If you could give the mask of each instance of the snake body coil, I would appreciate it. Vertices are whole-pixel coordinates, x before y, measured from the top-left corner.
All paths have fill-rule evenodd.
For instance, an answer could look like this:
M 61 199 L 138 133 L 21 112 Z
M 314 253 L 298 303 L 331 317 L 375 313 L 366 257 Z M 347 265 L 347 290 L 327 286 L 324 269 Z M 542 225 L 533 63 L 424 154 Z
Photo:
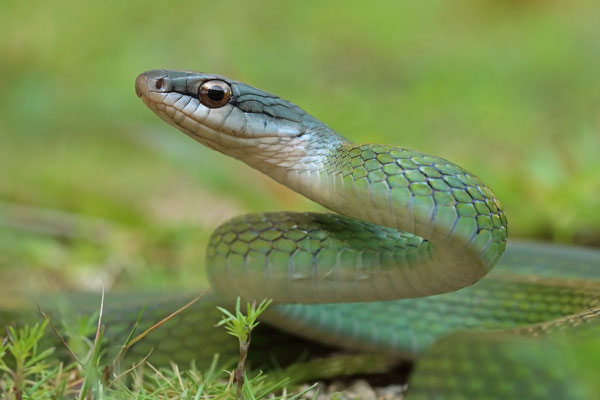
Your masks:
M 204 145 L 238 159 L 331 210 L 337 214 L 293 213 L 266 213 L 238 217 L 216 229 L 209 243 L 207 266 L 212 286 L 220 297 L 230 299 L 240 296 L 247 300 L 274 299 L 277 304 L 265 318 L 278 327 L 323 342 L 359 349 L 384 351 L 411 357 L 420 355 L 439 338 L 456 331 L 541 332 L 583 321 L 597 323 L 599 254 L 592 252 L 559 251 L 540 246 L 514 246 L 499 270 L 469 289 L 457 290 L 473 284 L 489 272 L 506 248 L 507 220 L 493 192 L 477 177 L 445 159 L 394 146 L 353 144 L 292 103 L 242 83 L 218 76 L 193 72 L 156 70 L 142 73 L 136 81 L 136 93 L 158 116 Z M 589 281 L 581 284 L 584 275 Z

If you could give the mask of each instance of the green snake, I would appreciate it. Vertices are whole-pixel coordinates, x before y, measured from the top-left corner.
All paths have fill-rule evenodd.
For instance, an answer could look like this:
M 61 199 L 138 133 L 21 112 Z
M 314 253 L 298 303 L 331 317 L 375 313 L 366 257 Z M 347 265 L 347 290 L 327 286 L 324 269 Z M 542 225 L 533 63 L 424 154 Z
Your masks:
M 249 85 L 220 76 L 188 71 L 151 70 L 138 76 L 135 86 L 137 95 L 158 116 L 207 147 L 236 158 L 335 213 L 329 214 L 283 212 L 247 215 L 230 220 L 214 231 L 208 247 L 207 268 L 212 287 L 220 298 L 231 299 L 240 296 L 247 301 L 273 299 L 276 304 L 264 319 L 278 328 L 323 343 L 359 350 L 384 352 L 405 358 L 424 357 L 417 365 L 409 393 L 416 398 L 464 396 L 481 399 L 489 395 L 553 398 L 585 398 L 590 394 L 572 379 L 564 357 L 553 358 L 561 345 L 545 345 L 550 332 L 561 332 L 559 343 L 573 343 L 576 334 L 594 338 L 600 312 L 600 252 L 520 243 L 511 246 L 495 271 L 476 285 L 470 286 L 488 274 L 506 249 L 507 221 L 499 201 L 485 183 L 471 173 L 446 160 L 401 147 L 371 144 L 354 144 L 294 104 Z M 506 380 L 492 392 L 489 385 L 466 384 L 475 381 Z M 557 375 L 551 365 L 562 364 Z
M 409 384 L 409 398 L 594 398 L 600 391 L 594 380 L 600 364 L 585 358 L 598 347 L 595 339 L 600 331 L 600 251 L 517 242 L 506 246 L 507 219 L 497 198 L 486 184 L 471 173 L 446 160 L 401 147 L 372 144 L 354 144 L 294 104 L 252 86 L 220 76 L 188 71 L 151 70 L 138 76 L 135 85 L 136 94 L 158 116 L 205 146 L 236 158 L 335 213 L 264 213 L 237 217 L 217 228 L 209 241 L 206 266 L 214 294 L 196 304 L 176 322 L 166 324 L 144 341 L 156 350 L 153 356 L 180 360 L 208 357 L 215 352 L 235 351 L 229 338 L 211 328 L 219 317 L 214 306 L 239 297 L 246 301 L 274 299 L 263 319 L 268 325 L 311 341 L 357 351 L 383 353 L 398 359 L 418 359 Z M 140 304 L 148 302 L 148 315 L 168 314 L 177 295 L 161 297 L 152 294 L 138 301 L 108 302 L 106 315 L 118 315 L 115 332 L 135 318 Z M 260 346 L 285 350 L 290 337 L 270 330 Z

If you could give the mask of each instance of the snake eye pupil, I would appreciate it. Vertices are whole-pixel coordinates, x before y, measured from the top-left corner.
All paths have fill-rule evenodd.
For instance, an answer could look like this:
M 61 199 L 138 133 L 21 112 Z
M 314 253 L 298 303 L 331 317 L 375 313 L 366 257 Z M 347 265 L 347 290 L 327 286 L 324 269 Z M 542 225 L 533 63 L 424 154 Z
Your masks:
M 218 108 L 224 106 L 230 100 L 232 91 L 230 86 L 226 82 L 219 80 L 210 80 L 203 83 L 202 84 L 199 89 L 199 99 L 202 104 L 210 108 Z
M 225 96 L 225 91 L 220 87 L 213 87 L 208 90 L 208 97 L 213 101 L 218 102 L 222 100 Z

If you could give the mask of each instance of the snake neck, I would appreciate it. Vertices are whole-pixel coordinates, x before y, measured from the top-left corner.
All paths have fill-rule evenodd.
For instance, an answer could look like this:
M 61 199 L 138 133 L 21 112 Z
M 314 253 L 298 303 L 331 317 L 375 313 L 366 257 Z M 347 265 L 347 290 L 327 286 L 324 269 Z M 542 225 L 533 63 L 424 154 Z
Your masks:
M 272 164 L 263 163 L 255 167 L 297 192 L 335 212 L 370 223 L 381 225 L 412 233 L 435 244 L 440 252 L 453 253 L 452 261 L 444 260 L 445 264 L 468 265 L 479 265 L 474 275 L 467 277 L 471 272 L 462 272 L 468 280 L 476 280 L 491 268 L 504 248 L 506 235 L 506 220 L 497 200 L 489 188 L 475 176 L 445 159 L 398 147 L 368 144 L 352 144 L 334 131 L 326 135 L 324 131 L 308 132 L 294 140 L 303 141 L 292 145 L 302 149 L 302 156 L 289 163 Z
M 314 119 L 308 123 L 308 129 L 300 136 L 289 138 L 278 138 L 277 143 L 266 144 L 256 151 L 251 150 L 239 152 L 235 157 L 287 187 L 332 211 L 368 222 L 415 233 L 426 238 L 429 232 L 415 226 L 414 218 L 408 218 L 408 213 L 401 211 L 408 205 L 389 195 L 389 190 L 381 190 L 382 185 L 390 189 L 387 179 L 378 182 L 373 178 L 375 169 L 381 171 L 385 165 L 372 158 L 372 145 L 355 145 L 320 121 Z M 222 151 L 231 156 L 231 150 Z M 390 219 L 390 215 L 397 216 Z M 430 226 L 428 220 L 425 225 Z
M 325 124 L 309 116 L 310 120 L 305 122 L 307 127 L 304 133 L 296 137 L 282 138 L 267 138 L 261 139 L 262 145 L 255 148 L 246 148 L 234 156 L 253 168 L 258 170 L 280 183 L 312 200 L 317 202 L 334 211 L 339 211 L 328 206 L 329 202 L 326 195 L 330 188 L 330 183 L 326 177 L 330 168 L 331 160 L 335 158 L 341 149 L 353 145 L 346 138 L 334 131 Z M 231 156 L 231 149 L 226 149 L 223 153 Z

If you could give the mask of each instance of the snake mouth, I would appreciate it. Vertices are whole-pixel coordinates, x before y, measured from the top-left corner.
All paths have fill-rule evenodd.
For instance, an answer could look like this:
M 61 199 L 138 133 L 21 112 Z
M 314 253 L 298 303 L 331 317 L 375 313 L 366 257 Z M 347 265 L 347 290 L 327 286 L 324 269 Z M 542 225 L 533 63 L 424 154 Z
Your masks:
M 161 76 L 155 73 L 151 74 L 154 70 L 138 75 L 135 84 L 135 90 L 136 94 L 144 103 L 149 108 L 162 119 L 186 133 L 196 136 L 199 131 L 204 127 L 203 123 L 206 117 L 202 118 L 198 115 L 194 115 L 200 107 L 199 101 L 190 95 L 173 90 L 173 85 L 166 75 Z

